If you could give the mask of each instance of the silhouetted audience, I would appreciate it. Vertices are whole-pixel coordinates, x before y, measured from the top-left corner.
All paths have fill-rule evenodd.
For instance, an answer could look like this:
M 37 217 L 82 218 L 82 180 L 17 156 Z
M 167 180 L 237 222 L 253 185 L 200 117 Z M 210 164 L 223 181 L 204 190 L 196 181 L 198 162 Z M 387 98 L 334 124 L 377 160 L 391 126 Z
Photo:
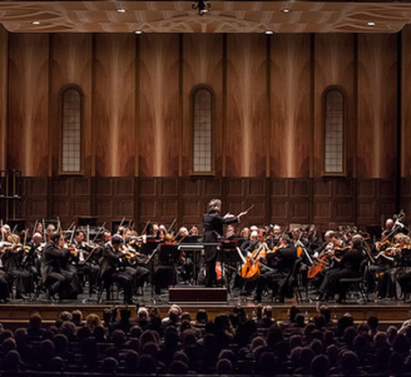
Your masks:
M 385 375 L 405 375 L 411 373 L 411 328 L 406 321 L 399 332 L 395 326 L 389 326 L 386 332 L 376 317 L 370 317 L 366 323 L 357 325 L 349 314 L 345 314 L 335 323 L 331 318 L 331 309 L 322 306 L 311 320 L 296 307 L 290 309 L 288 320 L 276 323 L 271 306 L 260 308 L 256 318 L 249 317 L 243 307 L 236 306 L 231 313 L 218 315 L 211 321 L 205 309 L 200 309 L 193 322 L 190 314 L 173 305 L 169 310 L 167 318 L 162 320 L 157 309 L 138 308 L 135 319 L 130 308 L 104 310 L 103 323 L 97 314 L 88 314 L 84 322 L 82 311 L 63 312 L 59 315 L 55 325 L 46 328 L 39 313 L 31 314 L 27 328 L 21 327 L 14 331 L 3 329 L 0 333 L 0 371 L 5 375 L 39 371 L 60 374 L 67 372 L 71 375 L 93 373 L 142 375 L 151 374 L 193 375 L 197 374 L 288 375 L 307 375 L 322 377 L 337 375 L 358 376 L 370 374 Z

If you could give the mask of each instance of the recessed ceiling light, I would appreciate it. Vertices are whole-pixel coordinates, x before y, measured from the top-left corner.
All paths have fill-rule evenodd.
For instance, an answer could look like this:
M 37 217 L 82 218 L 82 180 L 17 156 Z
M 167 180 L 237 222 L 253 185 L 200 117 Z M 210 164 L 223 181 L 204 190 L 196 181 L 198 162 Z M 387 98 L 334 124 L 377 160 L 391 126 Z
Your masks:
M 283 11 L 281 12 L 285 13 L 288 13 L 292 11 L 290 8 L 285 8 L 281 10 Z
M 368 22 L 367 25 L 370 26 L 374 26 L 377 24 L 374 22 Z
M 144 34 L 143 33 L 143 31 L 141 30 L 137 30 L 133 32 L 138 35 Z
M 265 31 L 265 34 L 268 35 L 273 35 L 274 33 L 274 31 L 270 30 Z
M 121 13 L 126 13 L 127 10 L 122 8 L 116 10 L 118 11 L 116 12 Z
M 32 25 L 39 25 L 42 23 L 39 21 L 34 21 L 33 20 Z

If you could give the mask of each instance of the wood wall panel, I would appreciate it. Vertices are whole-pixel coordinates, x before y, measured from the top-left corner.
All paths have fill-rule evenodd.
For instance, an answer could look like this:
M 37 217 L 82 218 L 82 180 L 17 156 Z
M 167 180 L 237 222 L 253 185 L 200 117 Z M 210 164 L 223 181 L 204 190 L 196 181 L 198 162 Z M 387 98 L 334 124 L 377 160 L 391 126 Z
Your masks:
M 222 175 L 222 151 L 223 129 L 222 125 L 223 111 L 223 34 L 205 34 L 201 35 L 183 34 L 183 81 L 184 85 L 183 98 L 183 131 L 180 136 L 183 144 L 182 153 L 182 171 L 183 177 L 191 173 L 192 167 L 192 111 L 190 101 L 190 93 L 195 86 L 203 84 L 211 87 L 215 95 L 213 125 L 213 146 L 214 168 L 216 175 Z
M 345 147 L 346 157 L 346 168 L 349 176 L 354 172 L 354 159 L 356 154 L 355 141 L 355 135 L 354 90 L 354 75 L 355 71 L 354 61 L 355 37 L 350 34 L 315 34 L 315 88 L 314 107 L 315 105 L 314 148 L 313 175 L 317 177 L 322 175 L 324 170 L 324 117 L 323 94 L 326 88 L 332 86 L 336 86 L 342 89 L 345 96 L 345 131 L 346 143 Z
M 47 126 L 48 122 L 49 68 L 49 36 L 42 34 L 10 34 L 9 88 L 9 118 L 8 141 L 8 168 L 21 170 L 24 176 L 46 176 L 48 164 L 48 148 L 49 142 Z
M 261 35 L 252 35 L 230 34 L 227 38 L 227 131 L 226 156 L 227 176 L 256 177 L 263 177 L 266 173 L 266 159 L 268 151 L 266 140 L 268 127 L 267 74 L 267 60 L 266 37 Z
M 50 137 L 58 142 L 52 143 L 51 148 L 52 155 L 51 164 L 51 171 L 55 176 L 60 168 L 61 138 L 61 100 L 60 96 L 62 89 L 69 85 L 75 85 L 81 88 L 83 95 L 82 132 L 83 145 L 82 148 L 82 154 L 83 170 L 85 175 L 90 176 L 92 172 L 91 170 L 92 156 L 92 138 L 97 136 L 92 134 L 92 68 L 92 35 L 88 34 L 53 34 L 50 36 L 52 45 L 51 68 L 51 86 L 50 109 Z
M 273 177 L 290 178 L 309 177 L 309 170 L 310 116 L 310 35 L 275 35 L 271 40 L 271 110 L 272 114 L 270 151 L 271 155 L 271 173 Z
M 402 43 L 401 50 L 401 60 L 402 64 L 401 71 L 401 83 L 405 83 L 401 87 L 401 177 L 411 177 L 411 148 L 409 148 L 409 141 L 411 138 L 411 85 L 408 84 L 411 82 L 411 26 L 408 25 L 403 28 L 401 38 Z
M 397 146 L 397 35 L 393 34 L 386 35 L 374 34 L 360 34 L 358 52 L 358 144 L 357 148 L 358 160 L 358 178 L 394 178 L 396 174 Z
M 95 143 L 96 157 L 96 174 L 100 176 L 129 176 L 134 175 L 135 149 L 134 137 L 135 133 L 135 63 L 136 59 L 135 46 L 135 36 L 126 34 L 97 34 L 95 38 L 95 56 L 96 56 L 94 81 L 93 116 L 95 120 L 95 129 L 94 136 L 99 136 Z
M 140 41 L 140 57 L 139 120 L 140 127 L 139 134 L 139 149 L 140 153 L 139 160 L 139 175 L 155 177 L 164 176 L 178 176 L 179 165 L 180 133 L 179 85 L 179 36 L 167 34 L 162 35 L 146 34 Z
M 9 41 L 9 34 L 4 27 L 0 24 L 0 170 L 3 170 L 7 168 L 7 134 L 8 112 L 8 81 Z
M 371 179 L 369 180 L 358 180 L 357 187 L 357 208 L 358 206 L 357 223 L 360 225 L 382 225 L 387 217 L 392 217 L 396 210 L 395 206 L 396 184 L 395 180 L 389 180 Z
M 69 226 L 78 216 L 97 216 L 100 224 L 105 222 L 109 227 L 113 219 L 119 221 L 124 218 L 134 220 L 140 232 L 148 221 L 170 225 L 175 218 L 177 222 L 174 230 L 183 225 L 189 226 L 196 225 L 202 229 L 202 216 L 207 210 L 208 202 L 215 197 L 223 199 L 223 213 L 231 212 L 236 214 L 254 204 L 255 206 L 245 218 L 240 226 L 271 224 L 306 224 L 315 223 L 323 230 L 327 229 L 332 222 L 362 226 L 382 224 L 386 218 L 391 217 L 396 212 L 395 205 L 396 184 L 394 180 L 320 179 L 282 179 L 248 178 L 147 178 L 105 178 L 101 177 L 91 178 L 61 177 L 63 178 L 23 178 L 22 211 L 18 213 L 18 217 L 24 217 L 33 225 L 36 219 L 59 217 L 64 226 Z M 410 208 L 411 188 L 410 180 L 404 179 L 402 183 L 402 203 L 406 211 Z M 207 191 L 211 184 L 215 189 L 211 195 Z
M 408 217 L 411 212 L 411 179 L 409 178 L 402 178 L 401 183 L 401 200 L 400 205 L 407 215 Z
M 22 189 L 22 201 L 23 201 L 21 217 L 26 219 L 30 223 L 34 224 L 36 220 L 40 220 L 48 217 L 48 181 L 46 177 L 38 177 L 34 178 L 24 178 Z

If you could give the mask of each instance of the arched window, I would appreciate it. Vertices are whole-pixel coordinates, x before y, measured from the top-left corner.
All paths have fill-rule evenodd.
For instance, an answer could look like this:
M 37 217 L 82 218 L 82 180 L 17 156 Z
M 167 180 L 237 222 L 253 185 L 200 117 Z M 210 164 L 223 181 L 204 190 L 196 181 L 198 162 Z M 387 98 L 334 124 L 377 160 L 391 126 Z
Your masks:
M 63 91 L 61 98 L 62 103 L 61 108 L 62 131 L 61 144 L 61 173 L 80 173 L 82 168 L 81 163 L 81 149 L 82 109 L 82 101 L 83 97 L 81 92 L 78 88 L 70 87 Z
M 214 99 L 212 90 L 204 86 L 200 86 L 193 89 L 191 97 L 193 113 L 192 117 L 193 121 L 193 174 L 200 174 L 211 173 L 213 169 L 212 162 L 212 131 L 213 127 Z
M 336 88 L 331 88 L 326 90 L 324 96 L 324 116 L 325 132 L 324 143 L 324 173 L 327 175 L 339 175 L 344 174 L 345 170 L 344 151 L 344 95 L 340 89 Z

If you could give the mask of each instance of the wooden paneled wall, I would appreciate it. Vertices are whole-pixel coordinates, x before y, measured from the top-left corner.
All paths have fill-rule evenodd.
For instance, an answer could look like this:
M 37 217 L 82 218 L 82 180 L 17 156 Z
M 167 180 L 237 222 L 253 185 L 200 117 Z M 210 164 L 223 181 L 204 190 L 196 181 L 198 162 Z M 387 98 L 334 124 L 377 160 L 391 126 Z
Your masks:
M 181 223 L 196 224 L 211 197 L 222 197 L 228 211 L 237 212 L 252 203 L 257 205 L 247 223 L 297 223 L 314 222 L 324 225 L 331 221 L 362 224 L 378 224 L 401 206 L 411 211 L 411 154 L 407 142 L 411 135 L 411 28 L 407 27 L 399 34 L 280 34 L 272 36 L 249 34 L 137 34 L 8 34 L 3 28 L 0 32 L 0 169 L 21 169 L 24 177 L 24 195 L 21 215 L 31 221 L 40 217 L 58 216 L 68 223 L 78 215 L 96 215 L 103 221 L 125 217 L 133 218 L 140 224 L 153 220 L 168 223 L 176 216 Z M 60 144 L 60 93 L 68 84 L 81 87 L 83 95 L 83 175 L 75 177 L 59 176 Z M 192 120 L 190 94 L 196 85 L 207 85 L 213 89 L 215 104 L 213 138 L 213 177 L 192 177 Z M 340 87 L 345 95 L 345 147 L 346 177 L 323 177 L 323 92 L 330 86 Z
M 205 212 L 210 199 L 217 197 L 222 199 L 225 212 L 237 213 L 254 204 L 254 209 L 244 220 L 244 224 L 284 224 L 295 223 L 300 224 L 315 223 L 325 230 L 332 221 L 345 224 L 370 225 L 380 225 L 395 212 L 396 181 L 374 179 L 360 180 L 352 178 L 338 179 L 230 178 L 208 178 L 172 177 L 162 178 L 140 177 L 119 177 L 115 178 L 93 177 L 85 178 L 75 177 L 37 178 L 26 177 L 24 181 L 23 205 L 21 216 L 27 219 L 29 223 L 34 223 L 37 219 L 59 217 L 65 225 L 69 225 L 76 217 L 93 215 L 97 216 L 100 223 L 106 222 L 109 226 L 113 220 L 120 220 L 124 217 L 135 221 L 140 231 L 148 220 L 171 224 L 176 217 L 178 225 L 201 225 L 201 215 Z M 408 182 L 407 196 L 411 196 L 411 182 Z
M 8 34 L 3 30 L 0 37 L 3 42 L 0 66 L 0 89 L 0 105 L 9 109 L 8 124 L 2 111 L 0 141 L 8 147 L 2 148 L 0 163 L 5 166 L 22 170 L 24 176 L 57 176 L 59 171 L 60 107 L 60 92 L 66 85 L 80 86 L 84 94 L 83 119 L 83 172 L 85 177 L 158 177 L 189 176 L 192 168 L 190 94 L 195 85 L 206 84 L 214 90 L 215 98 L 213 154 L 215 177 L 234 177 L 317 178 L 323 174 L 323 91 L 330 86 L 339 86 L 346 95 L 346 163 L 348 177 L 367 179 L 394 179 L 397 175 L 397 123 L 401 120 L 406 127 L 410 85 L 400 85 L 398 63 L 400 58 L 405 83 L 411 58 L 408 35 L 411 31 L 406 27 L 401 45 L 399 35 L 367 34 L 356 35 L 346 34 L 282 34 L 271 36 L 251 34 L 150 34 L 137 36 L 133 34 Z M 408 174 L 411 170 L 404 158 L 402 172 Z M 401 107 L 405 110 L 402 116 L 398 112 Z M 3 77 L 8 66 L 8 78 Z M 406 157 L 410 153 L 401 148 Z M 398 93 L 404 87 L 401 98 Z

